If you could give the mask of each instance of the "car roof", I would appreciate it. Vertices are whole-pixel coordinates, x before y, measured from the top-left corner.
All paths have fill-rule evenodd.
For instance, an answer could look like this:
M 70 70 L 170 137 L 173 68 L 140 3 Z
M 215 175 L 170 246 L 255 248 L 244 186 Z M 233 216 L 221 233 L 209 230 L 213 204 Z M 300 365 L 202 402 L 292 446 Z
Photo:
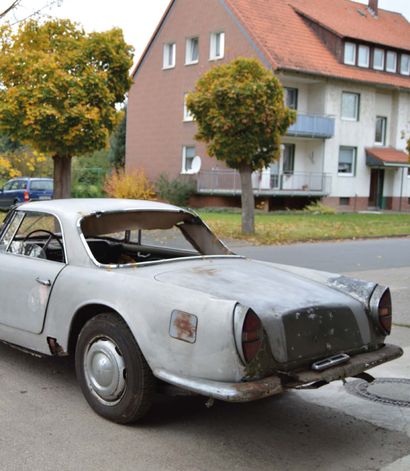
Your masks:
M 47 177 L 15 177 L 10 179 L 7 181 L 24 180 L 53 180 L 53 178 Z
M 79 215 L 84 216 L 101 212 L 134 211 L 184 211 L 180 208 L 169 204 L 143 200 L 121 199 L 99 198 L 79 198 L 77 199 L 60 199 L 30 202 L 19 205 L 17 209 L 23 211 L 28 210 L 42 212 L 50 212 L 65 217 L 69 215 Z

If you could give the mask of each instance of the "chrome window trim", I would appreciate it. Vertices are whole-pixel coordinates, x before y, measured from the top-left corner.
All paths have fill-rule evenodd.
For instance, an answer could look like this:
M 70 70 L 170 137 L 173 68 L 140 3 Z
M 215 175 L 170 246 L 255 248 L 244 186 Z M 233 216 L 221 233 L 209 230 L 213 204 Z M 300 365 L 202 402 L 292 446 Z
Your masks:
M 21 221 L 20 220 L 19 229 L 27 213 L 31 213 L 44 214 L 52 216 L 58 220 L 61 230 L 61 234 L 62 242 L 64 250 L 64 262 L 60 262 L 51 260 L 44 259 L 50 262 L 59 263 L 64 263 L 65 265 L 69 265 L 68 255 L 65 241 L 65 237 L 64 228 L 61 220 L 59 216 L 52 212 L 46 210 L 38 211 L 34 211 L 30 209 L 21 210 L 17 209 L 15 213 L 25 213 Z M 6 251 L 5 253 L 9 253 L 12 255 L 19 255 L 25 257 L 29 257 L 22 254 L 17 254 L 11 253 Z M 11 240 L 9 246 L 14 238 L 17 232 L 17 229 Z M 36 259 L 40 260 L 39 258 Z

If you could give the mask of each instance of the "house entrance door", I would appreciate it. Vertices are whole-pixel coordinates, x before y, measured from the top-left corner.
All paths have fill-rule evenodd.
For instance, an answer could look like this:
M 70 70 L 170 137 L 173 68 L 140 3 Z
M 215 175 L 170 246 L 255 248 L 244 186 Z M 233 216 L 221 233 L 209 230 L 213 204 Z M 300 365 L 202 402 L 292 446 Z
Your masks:
M 372 169 L 371 172 L 370 186 L 369 197 L 369 207 L 373 207 L 381 209 L 383 206 L 383 197 L 384 175 L 384 169 Z

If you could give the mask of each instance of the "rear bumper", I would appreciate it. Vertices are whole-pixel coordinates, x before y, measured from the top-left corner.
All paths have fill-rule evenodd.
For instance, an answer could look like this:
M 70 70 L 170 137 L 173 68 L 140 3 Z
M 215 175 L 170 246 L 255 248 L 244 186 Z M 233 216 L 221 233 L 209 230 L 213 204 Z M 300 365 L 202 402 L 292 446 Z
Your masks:
M 403 350 L 397 346 L 387 344 L 378 350 L 353 356 L 347 363 L 319 372 L 311 370 L 306 370 L 298 372 L 288 372 L 285 384 L 285 388 L 293 388 L 321 381 L 328 383 L 335 380 L 341 380 L 349 377 L 353 377 L 367 370 L 389 361 L 396 359 L 403 355 Z
M 347 363 L 319 372 L 311 370 L 306 370 L 295 372 L 288 372 L 279 376 L 272 376 L 259 380 L 236 383 L 231 383 L 193 378 L 177 375 L 161 370 L 154 370 L 154 375 L 166 382 L 188 391 L 228 402 L 247 402 L 260 399 L 278 394 L 287 389 L 295 388 L 317 382 L 329 383 L 336 380 L 340 380 L 357 375 L 369 369 L 402 356 L 403 351 L 400 347 L 392 345 L 385 345 L 377 351 L 355 355 Z

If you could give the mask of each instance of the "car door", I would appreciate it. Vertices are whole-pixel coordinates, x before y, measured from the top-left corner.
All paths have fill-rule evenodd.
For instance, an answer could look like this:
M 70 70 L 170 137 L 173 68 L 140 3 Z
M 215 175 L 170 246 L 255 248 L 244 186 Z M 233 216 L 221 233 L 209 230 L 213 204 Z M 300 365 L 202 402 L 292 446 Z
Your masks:
M 0 206 L 2 209 L 6 209 L 13 205 L 19 199 L 18 196 L 19 180 L 14 180 L 7 182 L 4 186 L 3 190 L 0 195 Z
M 15 211 L 14 215 L 4 229 L 0 239 L 0 297 L 1 301 L 0 314 L 0 324 L 14 328 L 38 334 L 42 331 L 49 298 L 55 281 L 59 274 L 65 267 L 64 243 L 59 222 L 54 216 L 45 213 Z

